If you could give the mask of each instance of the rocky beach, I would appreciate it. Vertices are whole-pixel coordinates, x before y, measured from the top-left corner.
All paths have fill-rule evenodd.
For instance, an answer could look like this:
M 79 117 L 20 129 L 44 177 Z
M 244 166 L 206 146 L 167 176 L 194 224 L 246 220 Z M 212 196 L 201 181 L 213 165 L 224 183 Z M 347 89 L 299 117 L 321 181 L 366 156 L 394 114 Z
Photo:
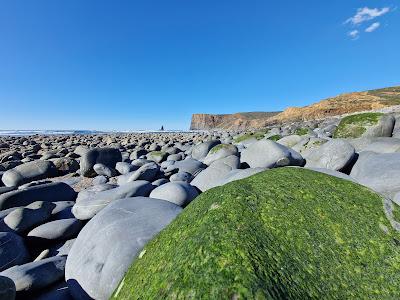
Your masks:
M 294 122 L 266 127 L 261 130 L 100 134 L 80 134 L 9 136 L 0 136 L 0 240 L 0 299 L 121 299 L 204 298 L 256 299 L 264 297 L 297 299 L 304 298 L 400 298 L 399 278 L 400 180 L 400 112 L 394 107 L 384 112 L 366 112 L 311 121 Z

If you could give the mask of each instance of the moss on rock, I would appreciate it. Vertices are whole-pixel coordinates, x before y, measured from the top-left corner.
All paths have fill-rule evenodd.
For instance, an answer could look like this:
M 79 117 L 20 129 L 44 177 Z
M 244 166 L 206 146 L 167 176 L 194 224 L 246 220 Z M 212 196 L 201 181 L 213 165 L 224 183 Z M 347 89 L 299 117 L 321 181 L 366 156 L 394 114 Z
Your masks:
M 298 128 L 295 130 L 295 134 L 301 136 L 308 134 L 309 132 L 308 128 Z
M 232 147 L 232 145 L 228 144 L 220 144 L 215 146 L 208 152 L 211 154 L 215 153 L 222 149 Z
M 361 113 L 363 114 L 358 114 L 345 117 L 341 120 L 333 135 L 334 138 L 356 138 L 361 136 L 367 129 L 367 127 L 371 126 L 376 125 L 383 114 L 381 113 Z
M 260 140 L 264 138 L 266 133 L 264 132 L 266 131 L 259 131 L 261 132 L 247 133 L 246 133 L 235 138 L 234 141 L 234 142 L 239 143 L 249 139 L 254 138 L 258 140 Z
M 384 212 L 382 198 L 368 189 L 355 183 L 306 169 L 294 168 L 281 168 L 263 172 L 242 180 L 209 190 L 198 197 L 165 229 L 147 245 L 132 265 L 114 294 L 117 299 L 340 299 L 398 299 L 400 295 L 400 248 L 398 244 L 399 234 L 393 230 Z
M 283 137 L 279 135 L 274 135 L 268 138 L 268 139 L 273 141 L 277 141 Z

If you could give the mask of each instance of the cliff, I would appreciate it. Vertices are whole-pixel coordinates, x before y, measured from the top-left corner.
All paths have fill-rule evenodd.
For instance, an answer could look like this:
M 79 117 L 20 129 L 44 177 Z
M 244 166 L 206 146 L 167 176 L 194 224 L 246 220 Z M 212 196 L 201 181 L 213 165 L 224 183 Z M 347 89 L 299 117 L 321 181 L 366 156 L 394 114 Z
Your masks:
M 250 128 L 257 127 L 259 122 L 261 122 L 279 114 L 279 112 L 250 112 L 248 113 L 222 114 L 196 114 L 192 115 L 192 119 L 190 129 L 193 130 L 209 130 L 213 129 L 234 130 L 242 130 Z
M 240 113 L 220 115 L 204 114 L 193 114 L 190 130 L 209 130 L 214 129 L 235 130 L 256 129 L 265 127 L 269 125 L 298 121 L 304 121 L 316 119 L 322 119 L 327 117 L 362 111 L 374 110 L 389 106 L 400 105 L 400 86 L 360 92 L 348 93 L 325 99 L 317 103 L 302 107 L 289 107 L 282 112 L 268 112 Z

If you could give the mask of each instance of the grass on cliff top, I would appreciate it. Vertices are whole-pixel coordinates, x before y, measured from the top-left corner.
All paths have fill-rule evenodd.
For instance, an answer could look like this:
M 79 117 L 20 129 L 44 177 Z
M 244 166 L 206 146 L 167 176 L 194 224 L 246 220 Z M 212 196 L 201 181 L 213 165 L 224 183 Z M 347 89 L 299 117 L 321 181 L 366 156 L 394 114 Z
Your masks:
M 366 126 L 371 126 L 377 124 L 383 113 L 361 113 L 363 114 L 358 114 L 345 117 L 341 120 L 333 135 L 334 138 L 356 138 L 361 136 L 366 130 Z
M 309 170 L 298 168 L 281 168 L 266 171 L 242 180 L 209 190 L 198 197 L 163 231 L 148 243 L 128 271 L 114 294 L 113 299 L 400 299 L 400 248 L 397 244 L 399 234 L 393 230 L 383 211 L 383 199 L 368 189 L 352 182 Z

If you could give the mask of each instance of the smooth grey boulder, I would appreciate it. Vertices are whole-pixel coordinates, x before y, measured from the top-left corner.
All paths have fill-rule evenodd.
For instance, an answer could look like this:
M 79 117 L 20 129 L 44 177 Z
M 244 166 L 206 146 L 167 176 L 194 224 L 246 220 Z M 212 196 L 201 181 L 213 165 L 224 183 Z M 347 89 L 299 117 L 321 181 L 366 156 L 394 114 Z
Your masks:
M 25 207 L 21 207 L 17 208 L 8 214 L 0 223 L 0 230 L 5 231 L 12 231 L 18 233 L 23 233 L 32 228 L 47 221 L 50 218 L 52 210 L 55 208 L 55 204 L 49 202 L 37 201 Z
M 55 256 L 38 261 L 12 267 L 0 273 L 0 275 L 10 278 L 14 283 L 16 287 L 16 291 L 19 292 L 23 291 L 28 292 L 36 291 L 51 285 L 52 284 L 63 278 L 64 274 L 66 260 L 66 256 Z
M 24 242 L 23 238 L 16 234 L 11 232 L 0 232 L 0 271 L 3 271 L 11 267 L 29 262 L 30 256 Z
M 52 183 L 44 184 L 30 187 L 25 189 L 11 191 L 0 195 L 0 210 L 2 210 L 13 207 L 25 206 L 30 204 L 38 200 L 47 202 L 64 201 L 74 201 L 77 193 L 74 190 L 74 189 L 67 184 L 63 182 L 54 182 Z
M 165 178 L 162 178 L 158 179 L 152 182 L 151 184 L 156 187 L 160 186 L 168 182 L 169 182 L 169 180 Z
M 248 164 L 252 168 L 270 168 L 288 166 L 290 165 L 295 166 L 301 166 L 304 164 L 304 160 L 300 154 L 293 150 L 270 140 L 260 140 L 248 146 L 248 148 L 244 149 L 241 154 L 241 162 Z
M 53 205 L 54 203 L 56 207 L 52 210 L 51 215 L 51 220 L 53 220 L 64 219 L 73 217 L 72 212 L 71 213 L 72 206 L 76 203 L 73 201 L 60 201 L 56 202 L 53 202 Z
M 143 197 L 136 197 L 117 200 L 104 209 L 86 224 L 79 234 L 69 253 L 66 266 L 65 275 L 71 293 L 75 299 L 109 299 L 115 289 L 134 259 L 139 255 L 145 244 L 171 222 L 183 210 L 179 206 L 167 201 Z
M 235 156 L 229 156 L 229 157 L 213 162 L 210 166 L 201 172 L 191 181 L 191 185 L 196 187 L 203 192 L 211 188 L 218 186 L 219 181 L 226 177 L 232 170 L 236 169 L 239 164 L 239 158 Z M 234 161 L 236 158 L 236 162 Z
M 278 140 L 277 143 L 278 143 L 287 147 L 291 148 L 301 142 L 305 139 L 309 139 L 302 136 L 296 135 L 288 135 Z
M 101 163 L 97 163 L 93 166 L 93 170 L 97 173 L 95 174 L 105 176 L 109 177 L 112 177 L 116 175 L 116 171 L 114 169 L 107 166 Z
M 153 181 L 158 173 L 160 169 L 160 168 L 155 162 L 151 162 L 142 166 L 138 169 L 135 171 L 128 173 L 127 174 L 118 176 L 117 181 L 118 184 L 121 185 L 134 181 L 139 180 Z
M 83 222 L 75 218 L 71 218 L 69 219 L 64 219 L 52 221 L 41 225 L 31 230 L 27 235 L 28 237 L 32 237 L 41 239 L 46 240 L 65 240 L 70 239 L 76 237 L 79 232 L 83 226 Z
M 125 162 L 117 162 L 115 169 L 122 175 L 126 174 L 133 171 L 138 168 L 135 168 L 132 164 Z
M 185 182 L 170 182 L 162 185 L 154 189 L 150 194 L 150 198 L 162 199 L 183 207 L 190 203 L 194 198 L 198 196 L 198 191 L 194 187 L 189 184 Z
M 200 161 L 205 158 L 211 149 L 215 146 L 221 143 L 219 140 L 213 140 L 209 141 L 203 142 L 194 146 L 193 146 L 191 154 L 192 158 Z
M 108 178 L 106 176 L 102 175 L 97 175 L 99 176 L 94 177 L 92 183 L 92 185 L 102 185 L 107 183 L 108 182 Z
M 148 152 L 147 150 L 143 149 L 138 149 L 136 150 L 135 150 L 131 153 L 129 158 L 131 159 L 129 160 L 134 160 L 138 159 L 143 156 L 147 154 Z
M 370 188 L 390 198 L 393 198 L 395 194 L 400 191 L 400 153 L 387 153 L 379 154 L 372 152 L 363 151 L 359 156 L 351 171 L 350 176 L 354 178 L 357 182 Z
M 220 159 L 233 155 L 238 155 L 238 149 L 235 145 L 229 144 L 219 144 L 211 148 L 211 149 L 206 156 L 203 161 L 204 164 L 209 165 L 213 162 Z
M 62 157 L 60 158 L 56 158 L 51 160 L 53 163 L 57 171 L 58 175 L 63 175 L 75 172 L 78 170 L 79 170 L 79 164 L 75 159 L 68 157 Z
M 154 187 L 150 182 L 142 180 L 128 182 L 120 186 L 113 189 L 108 190 L 99 192 L 90 192 L 84 191 L 79 193 L 75 204 L 72 209 L 74 216 L 78 219 L 82 220 L 86 220 L 91 218 L 95 216 L 96 214 L 113 201 L 124 198 L 138 196 L 148 196 Z
M 74 153 L 80 156 L 83 156 L 87 151 L 88 153 L 89 149 L 88 147 L 83 145 L 81 145 L 77 146 L 74 150 Z
M 147 159 L 153 161 L 157 163 L 161 163 L 161 162 L 165 161 L 168 155 L 168 153 L 161 151 L 154 151 L 150 152 L 146 155 Z
M 194 176 L 198 174 L 207 167 L 206 165 L 199 161 L 191 158 L 186 159 L 181 161 L 177 161 L 172 165 L 168 167 L 167 167 L 166 171 L 178 170 L 178 172 L 185 172 L 189 173 Z
M 190 173 L 184 172 L 178 172 L 178 173 L 171 175 L 169 179 L 171 182 L 176 181 L 180 181 L 189 182 L 191 181 L 193 177 Z
M 55 166 L 51 161 L 39 160 L 34 161 L 25 163 L 7 171 L 3 174 L 2 179 L 3 183 L 7 186 L 18 186 L 31 181 L 52 177 L 57 175 L 57 171 Z
M 65 241 L 62 241 L 50 247 L 48 255 L 49 257 L 56 256 L 68 255 L 71 248 L 76 239 L 76 238 Z
M 395 123 L 395 118 L 391 115 L 383 115 L 379 120 L 377 124 L 376 125 L 368 126 L 366 127 L 366 131 L 361 135 L 364 137 L 391 137 Z
M 89 177 L 95 177 L 96 173 L 93 168 L 95 164 L 102 164 L 110 168 L 115 168 L 116 163 L 122 161 L 122 157 L 121 153 L 119 149 L 111 148 L 95 148 L 83 153 L 80 160 L 80 172 L 82 176 Z
M 234 169 L 229 172 L 225 177 L 216 182 L 216 186 L 221 186 L 233 181 L 243 179 L 258 173 L 266 170 L 266 168 L 249 168 L 245 169 Z
M 379 140 L 371 143 L 364 148 L 363 151 L 370 151 L 378 153 L 389 153 L 400 152 L 400 139 L 396 138 L 382 138 Z
M 333 139 L 324 144 L 318 148 L 314 150 L 307 156 L 306 163 L 305 167 L 310 168 L 323 168 L 338 171 L 344 170 L 355 158 L 355 150 L 353 146 L 345 140 L 339 139 Z
M 0 276 L 0 300 L 14 300 L 16 296 L 16 288 L 14 283 L 10 278 L 2 276 Z

